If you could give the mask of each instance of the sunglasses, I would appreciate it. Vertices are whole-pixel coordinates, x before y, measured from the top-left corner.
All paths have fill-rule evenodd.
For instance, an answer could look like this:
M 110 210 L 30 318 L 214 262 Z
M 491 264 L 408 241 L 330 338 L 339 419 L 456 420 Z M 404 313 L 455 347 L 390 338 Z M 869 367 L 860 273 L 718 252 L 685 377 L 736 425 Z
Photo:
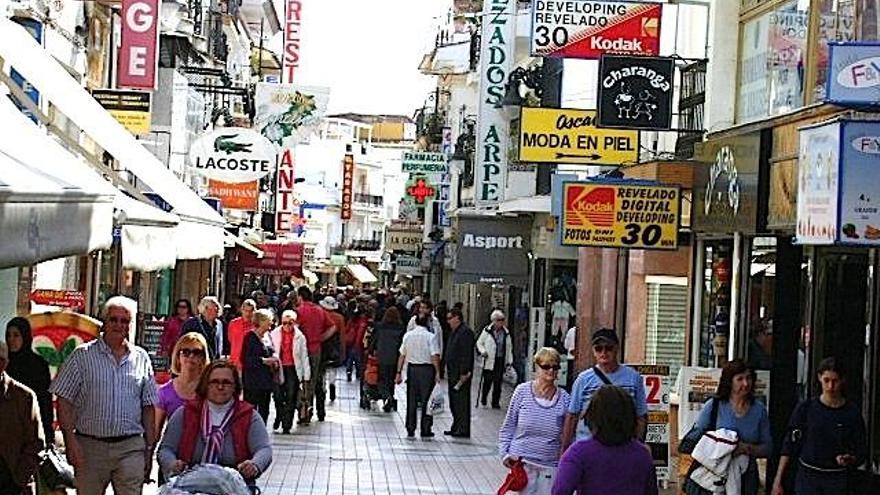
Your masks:
M 593 348 L 594 352 L 598 353 L 609 352 L 613 352 L 616 348 L 616 346 L 612 345 L 603 345 L 599 344 L 601 345 L 594 345 Z
M 126 318 L 110 317 L 109 319 L 108 317 L 108 322 L 114 324 L 119 324 L 126 325 L 130 324 L 131 320 L 130 318 Z
M 557 364 L 538 364 L 537 366 L 542 369 L 548 371 L 552 370 L 553 371 L 559 371 L 561 368 L 561 366 Z
M 235 385 L 235 382 L 228 380 L 213 379 L 208 381 L 209 385 L 220 388 L 223 387 L 230 387 Z
M 184 357 L 204 357 L 206 352 L 202 349 L 195 349 L 183 348 L 179 350 L 179 354 Z

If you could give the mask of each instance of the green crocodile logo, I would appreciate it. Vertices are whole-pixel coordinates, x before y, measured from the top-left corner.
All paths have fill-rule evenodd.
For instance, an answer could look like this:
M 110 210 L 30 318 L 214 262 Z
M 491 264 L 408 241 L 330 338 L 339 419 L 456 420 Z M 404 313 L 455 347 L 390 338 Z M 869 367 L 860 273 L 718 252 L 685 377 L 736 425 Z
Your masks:
M 225 152 L 228 156 L 228 154 L 244 152 L 250 152 L 251 150 L 252 143 L 238 143 L 231 141 L 238 136 L 238 134 L 234 134 L 230 135 L 222 135 L 217 137 L 214 142 L 214 152 Z

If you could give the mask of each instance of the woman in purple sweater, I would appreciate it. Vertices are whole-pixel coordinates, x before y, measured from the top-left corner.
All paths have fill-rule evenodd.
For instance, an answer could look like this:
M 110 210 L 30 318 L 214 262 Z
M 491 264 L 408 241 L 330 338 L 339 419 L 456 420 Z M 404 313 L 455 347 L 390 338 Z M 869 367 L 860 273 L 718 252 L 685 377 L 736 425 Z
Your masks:
M 636 414 L 632 400 L 628 394 L 618 387 L 604 386 L 594 396 L 586 413 L 593 437 L 573 444 L 563 455 L 556 474 L 552 495 L 584 495 L 603 494 L 626 495 L 658 495 L 658 489 L 652 457 L 647 447 L 636 439 Z
M 545 347 L 539 350 L 534 357 L 536 371 L 535 380 L 519 385 L 514 391 L 505 420 L 499 435 L 499 448 L 505 467 L 512 467 L 515 462 L 522 462 L 528 478 L 528 485 L 519 493 L 525 495 L 549 495 L 559 458 L 562 428 L 569 404 L 570 398 L 567 392 L 555 385 L 560 367 L 560 354 L 554 349 Z

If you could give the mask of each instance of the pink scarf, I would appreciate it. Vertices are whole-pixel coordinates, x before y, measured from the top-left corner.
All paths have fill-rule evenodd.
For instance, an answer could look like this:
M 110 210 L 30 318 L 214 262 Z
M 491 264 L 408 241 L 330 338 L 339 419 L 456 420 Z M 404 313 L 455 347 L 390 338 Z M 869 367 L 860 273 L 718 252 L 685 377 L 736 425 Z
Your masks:
M 201 414 L 201 433 L 205 446 L 204 452 L 202 458 L 202 464 L 218 464 L 223 445 L 224 437 L 232 417 L 234 409 L 234 404 L 226 413 L 219 425 L 212 425 L 210 408 L 207 399 L 203 404 Z

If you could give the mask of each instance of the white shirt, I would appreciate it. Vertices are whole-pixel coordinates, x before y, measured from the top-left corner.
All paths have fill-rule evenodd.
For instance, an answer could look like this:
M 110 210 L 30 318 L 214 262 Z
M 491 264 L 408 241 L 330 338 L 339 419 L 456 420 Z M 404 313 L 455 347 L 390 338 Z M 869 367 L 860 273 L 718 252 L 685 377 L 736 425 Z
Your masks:
M 568 359 L 575 359 L 574 350 L 576 346 L 576 335 L 577 327 L 571 327 L 567 332 L 564 341 L 564 345 L 568 353 Z
M 440 351 L 436 344 L 435 336 L 424 327 L 420 326 L 416 326 L 413 330 L 409 331 L 404 334 L 400 350 L 400 354 L 405 356 L 405 363 L 414 365 L 423 364 L 432 364 L 432 356 L 436 355 L 440 355 Z
M 211 421 L 211 426 L 218 426 L 221 424 L 227 413 L 234 405 L 234 401 L 230 399 L 230 401 L 224 404 L 217 405 L 209 401 L 206 401 L 208 405 Z
M 439 354 L 443 352 L 443 337 L 442 328 L 437 317 L 432 314 L 429 319 L 430 328 L 427 330 L 432 333 L 436 341 L 435 344 L 439 350 Z M 407 325 L 407 333 L 416 327 L 417 316 L 412 316 Z
M 551 306 L 551 313 L 553 319 L 567 319 L 572 316 L 576 316 L 576 312 L 572 306 L 569 302 L 562 300 L 554 302 Z

